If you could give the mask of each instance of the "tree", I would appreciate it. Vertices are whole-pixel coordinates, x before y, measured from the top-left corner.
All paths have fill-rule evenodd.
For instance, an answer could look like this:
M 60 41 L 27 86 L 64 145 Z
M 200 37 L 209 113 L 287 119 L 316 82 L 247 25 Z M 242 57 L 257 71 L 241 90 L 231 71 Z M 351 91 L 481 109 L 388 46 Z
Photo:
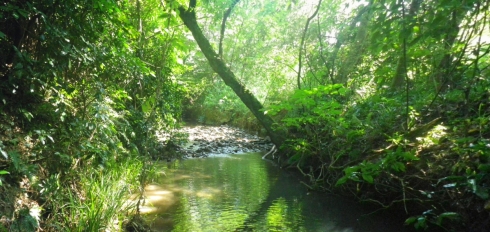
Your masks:
M 238 81 L 235 75 L 214 50 L 208 40 L 203 34 L 197 22 L 195 13 L 196 7 L 196 0 L 190 0 L 188 9 L 181 5 L 178 7 L 179 15 L 185 25 L 191 32 L 193 36 L 212 68 L 235 93 L 253 114 L 258 120 L 267 132 L 274 144 L 279 147 L 285 140 L 285 133 L 281 131 L 276 131 L 273 129 L 274 121 L 270 116 L 264 113 L 264 108 L 262 105 L 248 89 Z

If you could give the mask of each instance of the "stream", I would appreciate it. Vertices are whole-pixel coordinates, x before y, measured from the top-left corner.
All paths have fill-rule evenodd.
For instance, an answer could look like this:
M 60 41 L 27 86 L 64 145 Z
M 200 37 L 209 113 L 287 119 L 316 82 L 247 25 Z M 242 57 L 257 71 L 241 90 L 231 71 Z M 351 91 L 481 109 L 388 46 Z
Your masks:
M 180 231 L 184 232 L 215 231 L 326 231 L 338 232 L 371 231 L 411 231 L 403 225 L 403 216 L 383 211 L 372 213 L 376 210 L 340 197 L 316 192 L 309 192 L 296 176 L 277 167 L 271 163 L 261 159 L 262 153 L 246 153 L 230 155 L 216 155 L 205 158 L 197 158 L 159 163 L 159 169 L 163 174 L 157 183 L 150 185 L 146 188 L 146 202 L 142 210 L 154 231 Z

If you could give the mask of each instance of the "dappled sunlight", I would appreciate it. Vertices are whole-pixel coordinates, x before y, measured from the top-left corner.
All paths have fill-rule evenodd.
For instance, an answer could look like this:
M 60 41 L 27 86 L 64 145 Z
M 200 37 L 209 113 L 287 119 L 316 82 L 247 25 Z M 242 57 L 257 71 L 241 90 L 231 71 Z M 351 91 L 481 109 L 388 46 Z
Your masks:
M 144 205 L 140 207 L 140 212 L 144 214 L 162 212 L 167 210 L 178 200 L 173 192 L 165 189 L 157 185 L 149 185 L 145 188 L 144 201 Z
M 206 198 L 211 199 L 216 197 L 222 194 L 224 194 L 222 190 L 217 188 L 205 188 L 199 191 L 195 192 L 195 195 L 202 198 Z
M 420 142 L 422 147 L 427 147 L 439 144 L 441 139 L 442 138 L 447 135 L 447 131 L 446 133 L 447 128 L 446 126 L 439 124 L 430 129 L 424 137 L 417 137 L 416 140 Z
M 175 194 L 184 194 L 188 196 L 195 196 L 200 198 L 209 199 L 214 199 L 219 195 L 223 194 L 222 190 L 218 188 L 208 187 L 201 189 L 196 190 L 173 184 L 166 184 L 162 185 L 154 184 L 150 184 L 145 187 L 144 201 L 144 205 L 140 207 L 140 212 L 143 214 L 153 214 L 158 213 L 165 212 L 174 205 L 178 203 L 180 199 Z M 207 175 L 172 175 L 176 178 L 172 181 L 182 181 L 187 179 L 194 178 L 204 179 L 211 178 Z M 137 197 L 133 195 L 133 200 L 129 201 L 135 203 L 138 201 L 134 200 Z

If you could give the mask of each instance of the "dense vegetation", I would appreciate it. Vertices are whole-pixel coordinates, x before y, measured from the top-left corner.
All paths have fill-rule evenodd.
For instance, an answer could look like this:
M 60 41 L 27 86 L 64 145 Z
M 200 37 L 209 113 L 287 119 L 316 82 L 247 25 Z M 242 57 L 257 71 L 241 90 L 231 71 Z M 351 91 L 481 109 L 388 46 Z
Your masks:
M 144 6 L 138 1 L 62 1 L 7 1 L 0 4 L 0 38 L 1 42 L 0 71 L 0 118 L 1 135 L 0 150 L 1 154 L 0 167 L 2 175 L 0 197 L 0 211 L 4 218 L 0 231 L 10 226 L 10 231 L 32 231 L 39 226 L 48 231 L 58 231 L 63 228 L 72 231 L 89 231 L 122 226 L 126 211 L 120 211 L 121 207 L 127 207 L 128 211 L 136 208 L 136 204 L 124 205 L 131 192 L 136 192 L 147 182 L 149 158 L 160 155 L 163 149 L 156 136 L 156 132 L 171 132 L 176 125 L 181 113 L 181 103 L 188 91 L 185 86 L 178 83 L 175 76 L 184 69 L 176 61 L 179 50 L 173 41 L 180 37 L 174 22 L 152 16 L 160 13 L 159 1 L 146 1 Z
M 175 131 L 182 119 L 207 124 L 230 124 L 266 135 L 280 148 L 278 162 L 285 167 L 298 170 L 310 179 L 309 188 L 346 194 L 384 208 L 397 208 L 407 213 L 407 223 L 419 229 L 436 228 L 449 231 L 490 231 L 490 225 L 490 27 L 489 2 L 482 0 L 380 0 L 358 1 L 329 0 L 251 1 L 244 0 L 172 1 L 108 0 L 62 1 L 8 0 L 0 4 L 0 211 L 2 215 L 0 230 L 33 231 L 40 227 L 50 232 L 62 229 L 83 231 L 101 228 L 135 227 L 124 213 L 137 211 L 139 203 L 125 204 L 131 193 L 139 193 L 151 176 L 150 160 L 174 156 L 166 141 L 159 140 L 158 133 L 166 133 L 172 140 L 181 138 Z

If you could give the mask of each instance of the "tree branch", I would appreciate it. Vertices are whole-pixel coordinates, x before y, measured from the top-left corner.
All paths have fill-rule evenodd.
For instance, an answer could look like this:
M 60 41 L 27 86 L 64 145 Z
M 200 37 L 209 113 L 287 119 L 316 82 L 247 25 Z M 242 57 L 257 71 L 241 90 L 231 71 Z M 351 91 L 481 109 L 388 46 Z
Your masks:
M 301 89 L 301 77 L 302 59 L 302 54 L 303 50 L 304 42 L 309 25 L 311 21 L 316 15 L 318 12 L 322 2 L 322 0 L 319 0 L 318 4 L 315 11 L 307 20 L 303 33 L 300 45 L 299 52 L 299 65 L 298 70 L 297 83 L 298 89 Z
M 233 1 L 228 9 L 225 12 L 222 21 L 220 34 L 219 45 L 219 50 L 218 54 L 221 59 L 222 59 L 223 53 L 222 43 L 223 41 L 226 24 L 227 19 L 230 15 L 232 10 L 235 6 L 240 0 L 233 0 Z

